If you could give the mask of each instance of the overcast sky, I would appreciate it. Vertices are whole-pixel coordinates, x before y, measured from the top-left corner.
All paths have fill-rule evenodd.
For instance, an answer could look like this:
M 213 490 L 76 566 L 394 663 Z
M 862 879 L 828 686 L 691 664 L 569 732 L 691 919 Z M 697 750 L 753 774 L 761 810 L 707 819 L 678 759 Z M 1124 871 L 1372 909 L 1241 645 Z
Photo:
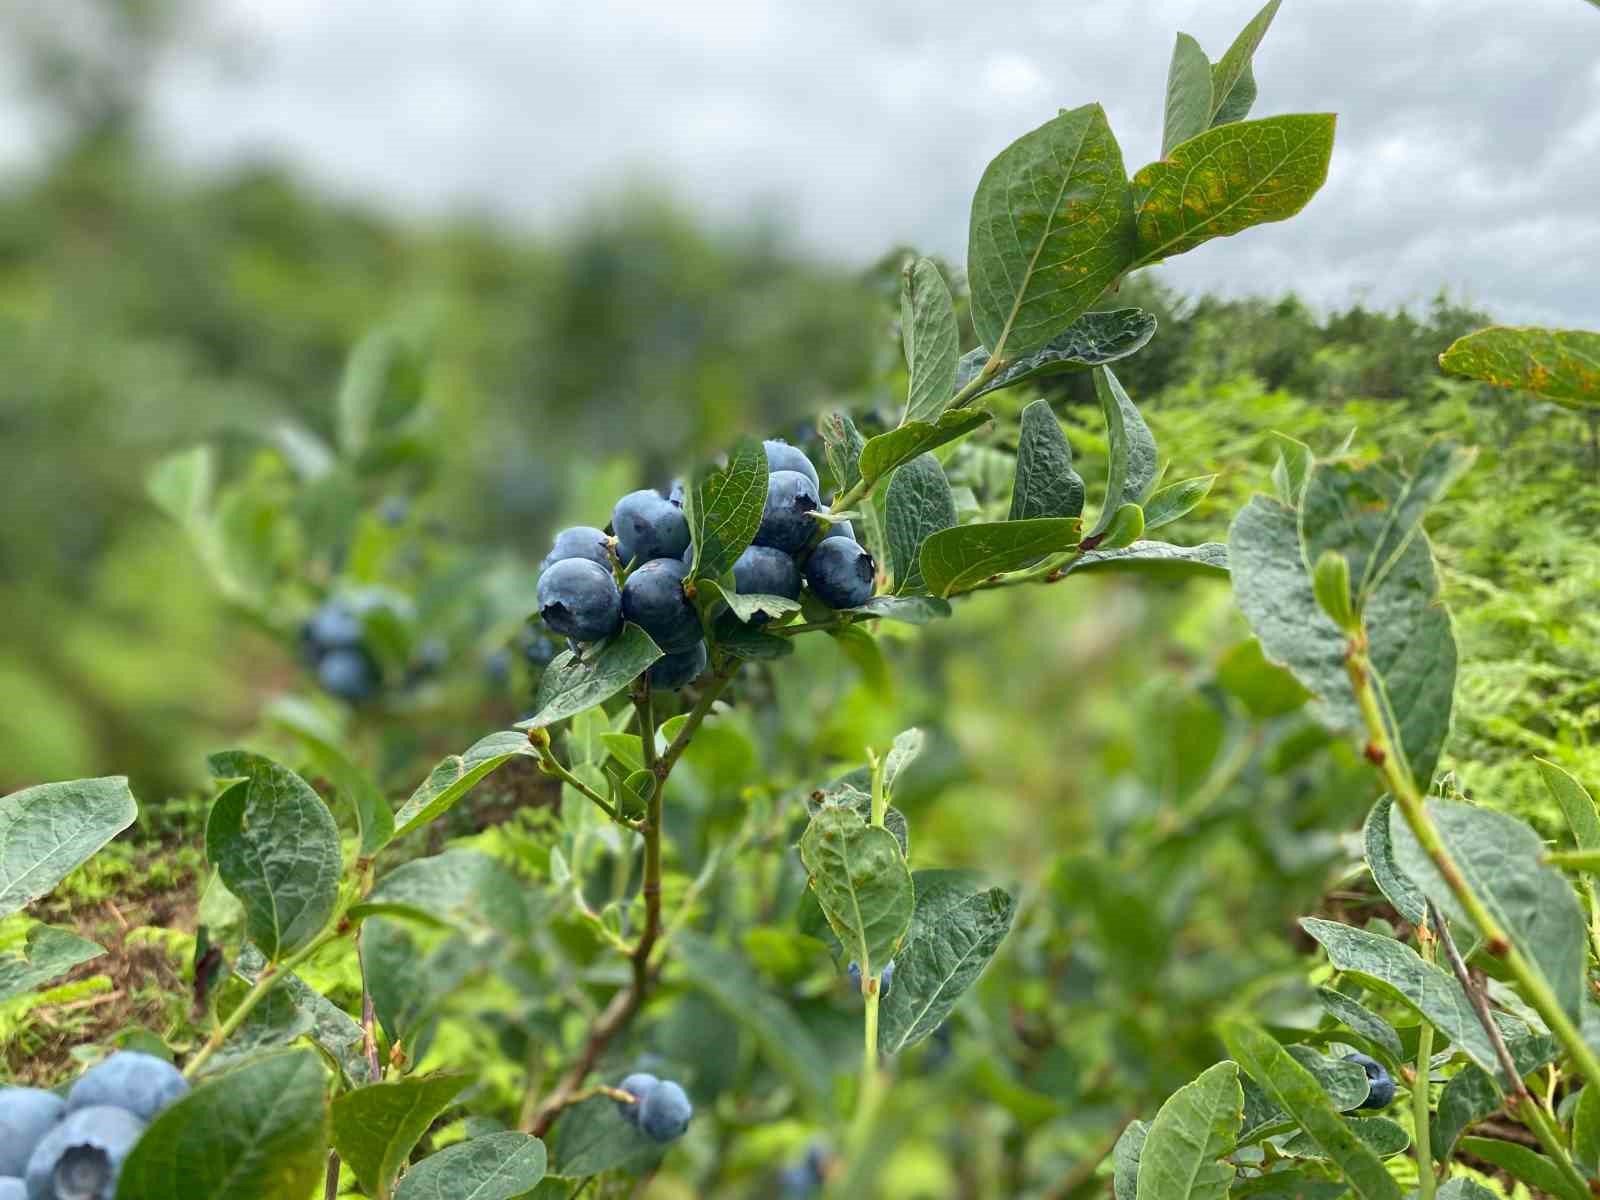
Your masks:
M 214 54 L 180 54 L 160 77 L 155 126 L 174 151 L 200 164 L 271 153 L 337 188 L 413 212 L 472 207 L 542 228 L 622 183 L 643 176 L 718 219 L 774 208 L 797 242 L 848 262 L 864 262 L 901 240 L 963 261 L 970 192 L 986 162 L 1011 139 L 1064 108 L 1099 99 L 1108 110 L 1130 172 L 1156 155 L 1165 75 L 1174 31 L 1186 30 L 1218 58 L 1258 0 L 1005 0 L 959 4 L 927 0 L 567 0 L 213 0 L 208 13 L 243 51 L 222 71 Z M 1341 114 L 1330 182 L 1299 218 L 1205 245 L 1165 269 L 1184 287 L 1279 292 L 1290 283 L 1317 302 L 1416 302 L 1444 287 L 1509 319 L 1600 326 L 1600 10 L 1584 0 L 1287 0 L 1255 61 L 1261 92 L 1254 115 L 1331 109 Z

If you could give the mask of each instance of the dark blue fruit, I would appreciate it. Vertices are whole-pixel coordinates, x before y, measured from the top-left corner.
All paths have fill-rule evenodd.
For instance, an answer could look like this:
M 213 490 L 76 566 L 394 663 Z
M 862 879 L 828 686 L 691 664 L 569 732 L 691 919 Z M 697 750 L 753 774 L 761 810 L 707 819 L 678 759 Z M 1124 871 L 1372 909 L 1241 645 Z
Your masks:
M 84 1073 L 68 1092 L 67 1112 L 91 1107 L 110 1106 L 120 1107 L 147 1121 L 152 1120 L 163 1110 L 189 1092 L 189 1084 L 173 1065 L 159 1057 L 135 1051 L 118 1051 Z
M 796 554 L 809 543 L 818 526 L 816 518 L 809 515 L 818 509 L 820 504 L 816 485 L 805 474 L 790 470 L 777 470 L 769 474 L 767 497 L 761 522 L 754 540 L 755 544 L 775 548 L 790 554 Z
M 368 700 L 376 693 L 380 680 L 379 672 L 372 658 L 362 648 L 340 648 L 326 652 L 317 664 L 318 683 L 329 693 L 353 704 Z
M 827 536 L 841 536 L 853 541 L 858 541 L 853 527 L 853 523 L 849 520 L 834 522 L 829 526 Z
M 1386 1069 L 1374 1059 L 1361 1053 L 1353 1053 L 1345 1055 L 1345 1061 L 1353 1062 L 1362 1067 L 1369 1081 L 1369 1090 L 1367 1098 L 1358 1108 L 1377 1110 L 1387 1108 L 1394 1100 L 1396 1092 L 1395 1082 Z
M 66 1102 L 52 1092 L 27 1087 L 7 1087 L 0 1090 L 0 1176 L 21 1177 L 33 1149 L 65 1113 Z
M 819 485 L 819 476 L 816 468 L 805 453 L 798 448 L 780 439 L 771 439 L 763 443 L 767 459 L 769 472 L 788 471 L 798 472 L 808 478 L 814 487 Z
M 363 623 L 356 613 L 342 602 L 330 601 L 320 607 L 311 617 L 302 629 L 302 637 L 314 655 L 333 649 L 355 647 L 363 641 L 365 634 Z
M 872 597 L 875 585 L 875 566 L 869 554 L 857 542 L 841 536 L 831 536 L 822 540 L 813 551 L 806 565 L 805 576 L 814 594 L 832 609 L 857 608 Z
M 879 994 L 880 998 L 887 995 L 891 985 L 894 972 L 894 963 L 891 959 L 883 969 L 879 977 Z M 852 960 L 847 967 L 847 972 L 855 990 L 859 993 L 862 988 L 861 972 L 858 963 Z
M 107 1106 L 78 1108 L 62 1120 L 37 1146 L 29 1160 L 24 1177 L 31 1200 L 112 1200 L 122 1165 L 144 1130 L 147 1123 L 123 1108 Z
M 786 1200 L 803 1200 L 816 1194 L 819 1183 L 808 1166 L 804 1163 L 783 1167 L 778 1174 L 779 1194 Z
M 665 1143 L 681 1137 L 688 1127 L 693 1114 L 692 1104 L 681 1086 L 669 1079 L 658 1083 L 642 1100 L 639 1112 L 639 1126 L 644 1133 L 655 1141 Z
M 698 613 L 682 587 L 689 570 L 679 557 L 653 559 L 634 570 L 624 584 L 621 595 L 622 617 L 642 627 L 664 651 L 671 653 L 689 650 L 703 635 Z
M 549 665 L 561 651 L 561 645 L 542 629 L 528 628 L 524 632 L 523 647 L 524 656 L 530 665 L 541 668 Z
M 638 1123 L 640 1106 L 660 1082 L 656 1076 L 645 1072 L 636 1072 L 628 1076 L 620 1082 L 619 1089 L 636 1097 L 631 1103 L 617 1101 L 618 1109 L 624 1118 L 634 1124 Z
M 537 593 L 541 617 L 549 628 L 561 635 L 585 642 L 600 640 L 617 632 L 621 626 L 621 596 L 612 573 L 591 560 L 578 558 L 562 560 L 554 564 L 540 576 Z
M 801 587 L 800 569 L 789 554 L 771 547 L 753 545 L 745 550 L 734 564 L 733 571 L 736 593 L 743 595 L 772 595 L 798 599 Z M 760 619 L 765 619 L 772 614 L 766 614 Z
M 563 529 L 554 538 L 552 548 L 541 563 L 541 571 L 546 570 L 556 562 L 577 558 L 586 559 L 610 570 L 611 562 L 609 547 L 610 538 L 603 530 L 585 525 Z
M 652 665 L 649 671 L 649 681 L 653 689 L 665 691 L 678 690 L 698 678 L 706 669 L 709 659 L 706 645 L 703 639 L 688 650 L 666 654 Z
M 683 510 L 652 488 L 630 493 L 619 500 L 613 511 L 612 526 L 618 540 L 617 554 L 624 565 L 661 558 L 678 558 L 690 543 L 690 533 Z
M 0 1176 L 0 1200 L 29 1200 L 26 1186 L 22 1179 L 17 1177 Z

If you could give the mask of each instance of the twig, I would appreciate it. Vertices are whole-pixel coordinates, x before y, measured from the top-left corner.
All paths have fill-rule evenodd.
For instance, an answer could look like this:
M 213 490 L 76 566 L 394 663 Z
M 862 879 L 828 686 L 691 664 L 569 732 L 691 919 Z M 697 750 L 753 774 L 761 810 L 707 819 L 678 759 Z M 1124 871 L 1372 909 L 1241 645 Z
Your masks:
M 324 1194 L 326 1200 L 336 1200 L 340 1179 L 340 1159 L 337 1151 L 329 1153 L 326 1172 Z

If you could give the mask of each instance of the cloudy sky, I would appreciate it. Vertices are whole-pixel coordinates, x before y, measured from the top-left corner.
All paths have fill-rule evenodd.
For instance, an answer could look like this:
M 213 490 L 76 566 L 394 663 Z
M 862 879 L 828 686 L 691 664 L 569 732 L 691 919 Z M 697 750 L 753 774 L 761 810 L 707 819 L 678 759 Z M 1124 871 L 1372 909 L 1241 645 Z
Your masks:
M 1192 32 L 1215 59 L 1253 11 L 1255 0 L 1018 0 L 958 5 L 937 0 L 580 0 L 211 0 L 204 11 L 235 52 L 179 54 L 160 76 L 156 126 L 175 153 L 202 165 L 266 153 L 288 159 L 327 184 L 413 212 L 471 207 L 539 228 L 559 221 L 621 183 L 646 178 L 719 219 L 775 210 L 798 242 L 847 262 L 865 261 L 899 240 L 963 260 L 970 192 L 986 162 L 1011 139 L 1065 107 L 1102 100 L 1132 170 L 1156 155 L 1166 67 L 1175 30 Z M 1585 0 L 1287 0 L 1255 63 L 1262 93 L 1254 115 L 1335 109 L 1341 116 L 1330 182 L 1300 218 L 1208 244 L 1166 269 L 1183 286 L 1275 292 L 1290 283 L 1318 302 L 1418 302 L 1445 286 L 1509 319 L 1600 326 L 1600 10 Z

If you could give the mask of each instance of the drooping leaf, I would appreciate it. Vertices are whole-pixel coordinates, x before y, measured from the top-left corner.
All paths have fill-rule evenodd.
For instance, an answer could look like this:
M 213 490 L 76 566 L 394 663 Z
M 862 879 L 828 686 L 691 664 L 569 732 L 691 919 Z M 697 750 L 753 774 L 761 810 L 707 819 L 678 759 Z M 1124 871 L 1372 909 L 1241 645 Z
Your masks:
M 366 898 L 350 909 L 352 919 L 380 915 L 400 917 L 444 928 L 473 928 L 495 930 L 516 938 L 525 935 L 529 919 L 520 881 L 509 869 L 487 854 L 467 849 L 451 849 L 440 854 L 407 862 L 380 878 Z
M 1213 103 L 1213 70 L 1211 62 L 1197 41 L 1190 35 L 1181 32 L 1177 34 L 1168 74 L 1161 151 L 1163 157 L 1169 154 L 1173 148 L 1208 129 L 1215 109 Z
M 1018 385 L 1031 380 L 1084 371 L 1128 357 L 1148 344 L 1157 329 L 1157 319 L 1152 313 L 1131 308 L 1085 312 L 1041 350 L 1025 355 L 1007 354 L 1005 365 L 971 393 L 969 402 L 992 392 Z M 959 394 L 980 375 L 992 356 L 988 349 L 981 346 L 960 357 L 954 387 Z
M 539 1139 L 518 1131 L 501 1131 L 452 1145 L 421 1160 L 406 1173 L 395 1190 L 396 1200 L 514 1200 L 539 1184 L 545 1175 L 547 1163 L 546 1147 Z
M 1459 338 L 1438 359 L 1443 370 L 1497 386 L 1527 390 L 1574 409 L 1600 408 L 1600 332 L 1493 326 Z
M 313 1050 L 295 1048 L 258 1059 L 202 1083 L 152 1122 L 124 1163 L 117 1192 L 118 1200 L 169 1200 L 181 1196 L 210 1197 L 250 1196 L 255 1200 L 305 1200 L 323 1177 L 327 1157 L 328 1119 L 324 1068 Z
M 1063 574 L 1091 572 L 1124 572 L 1154 578 L 1178 579 L 1199 576 L 1225 577 L 1229 572 L 1228 548 L 1220 543 L 1204 543 L 1194 546 L 1180 546 L 1153 540 L 1141 540 L 1121 549 L 1088 551 L 1067 564 Z
M 1118 509 L 1127 504 L 1142 504 L 1158 476 L 1159 465 L 1155 440 L 1137 409 L 1110 369 L 1098 368 L 1094 374 L 1095 385 L 1107 426 L 1109 463 L 1106 495 L 1100 516 L 1089 536 L 1104 534 Z
M 841 492 L 852 488 L 860 479 L 859 461 L 866 442 L 847 413 L 834 411 L 824 415 L 819 422 L 819 431 L 823 440 L 827 461 L 835 483 Z
M 332 1104 L 332 1138 L 334 1148 L 374 1200 L 390 1200 L 396 1177 L 433 1121 L 451 1105 L 470 1079 L 461 1074 L 434 1074 L 369 1085 L 341 1094 Z
M 1228 1020 L 1219 1032 L 1233 1058 L 1305 1131 L 1324 1155 L 1338 1165 L 1355 1194 L 1363 1200 L 1401 1200 L 1400 1189 L 1379 1158 L 1351 1131 L 1327 1099 L 1315 1078 L 1263 1029 L 1241 1022 Z
M 801 839 L 800 854 L 814 891 L 830 925 L 851 958 L 876 970 L 894 956 L 911 920 L 914 898 L 912 878 L 898 842 L 888 830 L 867 824 L 854 809 L 828 805 L 816 812 Z
M 844 611 L 854 616 L 877 618 L 918 626 L 949 617 L 953 611 L 947 601 L 936 597 L 916 596 L 885 596 L 876 596 L 863 605 Z
M 489 735 L 475 743 L 462 754 L 449 756 L 436 765 L 427 777 L 395 815 L 395 836 L 402 836 L 434 820 L 452 808 L 486 777 L 514 758 L 521 757 L 538 758 L 524 733 L 503 731 Z
M 1206 475 L 1177 482 L 1155 491 L 1143 505 L 1144 528 L 1149 531 L 1174 522 L 1187 515 L 1208 495 L 1216 479 L 1216 475 Z
M 907 264 L 902 277 L 901 304 L 901 326 L 902 342 L 910 377 L 904 420 L 937 420 L 953 397 L 956 365 L 959 354 L 959 333 L 951 293 L 937 265 L 926 257 Z
M 1014 359 L 1045 347 L 1083 313 L 1131 264 L 1135 242 L 1129 192 L 1121 152 L 1099 104 L 1062 113 L 1006 148 L 985 170 L 973 200 L 969 236 L 968 269 L 972 318 L 979 340 L 996 355 Z
M 1084 499 L 1084 482 L 1073 467 L 1070 445 L 1048 401 L 1042 399 L 1030 403 L 1021 414 L 1015 477 L 1009 520 L 1016 521 L 1044 518 L 1077 518 L 1081 516 Z
M 1322 1091 L 1329 1105 L 1337 1112 L 1345 1113 L 1355 1110 L 1369 1097 L 1370 1084 L 1364 1071 L 1356 1064 L 1324 1055 L 1309 1046 L 1291 1044 L 1284 1047 L 1290 1057 L 1310 1074 Z M 1251 1144 L 1277 1134 L 1295 1125 L 1293 1119 L 1260 1084 L 1247 1076 L 1241 1080 L 1244 1096 L 1244 1118 L 1237 1137 L 1240 1145 Z
M 1346 1117 L 1344 1122 L 1347 1128 L 1370 1150 L 1380 1158 L 1389 1158 L 1402 1153 L 1410 1147 L 1412 1137 L 1404 1128 L 1392 1120 L 1381 1117 Z M 1328 1157 L 1310 1136 L 1302 1132 L 1284 1145 L 1281 1152 L 1294 1158 L 1323 1159 Z
M 342 864 L 338 827 L 322 798 L 294 772 L 258 755 L 234 751 L 211 756 L 211 771 L 219 779 L 240 781 L 227 787 L 213 803 L 205 831 L 206 855 L 229 890 L 243 904 L 248 937 L 272 962 L 303 947 L 321 932 L 335 909 Z
M 1150 1127 L 1147 1122 L 1137 1120 L 1129 1123 L 1116 1143 L 1113 1152 L 1114 1176 L 1113 1182 L 1114 1200 L 1137 1200 L 1136 1185 L 1141 1155 Z
M 570 651 L 561 653 L 544 671 L 535 700 L 535 715 L 514 727 L 520 730 L 546 727 L 604 702 L 625 688 L 662 656 L 662 652 L 641 628 L 629 622 L 618 635 L 597 648 L 590 647 L 581 661 Z
M 1212 69 L 1212 114 L 1210 124 L 1216 126 L 1242 121 L 1248 114 L 1256 96 L 1256 85 L 1252 68 L 1253 55 L 1276 14 L 1282 0 L 1269 1 L 1246 26 Z
M 1434 1160 L 1441 1163 L 1449 1161 L 1460 1137 L 1471 1125 L 1497 1112 L 1504 1103 L 1504 1096 L 1493 1077 L 1475 1063 L 1469 1063 L 1447 1081 L 1442 1091 L 1431 1125 L 1431 1143 Z
M 37 785 L 0 798 L 0 919 L 18 911 L 46 893 L 136 819 L 137 807 L 125 777 L 110 777 Z
M 40 988 L 58 978 L 74 967 L 97 958 L 105 953 L 104 947 L 63 929 L 40 924 L 29 928 L 22 954 L 0 953 L 0 1003 Z
M 880 1000 L 879 1048 L 885 1053 L 893 1055 L 935 1033 L 999 948 L 1011 926 L 1015 910 L 1014 900 L 999 887 L 959 897 L 956 887 L 935 887 L 918 894 L 918 913 L 895 959 L 894 985 Z
M 947 597 L 966 591 L 993 576 L 1024 567 L 1052 554 L 1064 552 L 1078 545 L 1082 523 L 1076 518 L 1056 517 L 958 526 L 930 536 L 922 545 L 921 567 L 924 583 L 936 596 Z
M 1465 1137 L 1459 1143 L 1461 1152 L 1492 1164 L 1541 1194 L 1561 1200 L 1592 1200 L 1588 1190 L 1569 1180 L 1549 1158 L 1526 1146 L 1496 1139 Z
M 1404 1056 L 1404 1051 L 1398 1034 L 1388 1022 L 1354 999 L 1330 988 L 1317 988 L 1318 999 L 1328 1013 L 1375 1046 L 1388 1058 L 1391 1068 L 1397 1067 Z
M 859 456 L 858 475 L 872 487 L 902 464 L 965 435 L 989 421 L 992 414 L 979 410 L 963 408 L 945 412 L 934 422 L 910 421 L 891 431 L 875 436 L 864 443 Z
M 1461 802 L 1433 799 L 1425 805 L 1442 842 L 1466 882 L 1512 943 L 1542 976 L 1570 1018 L 1577 1021 L 1586 987 L 1587 940 L 1585 916 L 1576 894 L 1559 871 L 1542 863 L 1544 840 L 1525 823 L 1509 815 Z M 1446 915 L 1468 929 L 1473 925 L 1426 851 L 1420 846 L 1400 812 L 1390 812 L 1390 834 L 1398 865 Z
M 1403 871 L 1396 860 L 1390 830 L 1390 813 L 1393 803 L 1392 798 L 1386 795 L 1377 800 L 1364 825 L 1365 860 L 1376 884 L 1398 913 L 1413 926 L 1422 926 L 1427 919 L 1426 898 L 1420 889 Z
M 1137 248 L 1135 266 L 1143 266 L 1184 253 L 1215 237 L 1230 236 L 1256 225 L 1284 220 L 1300 212 L 1325 181 L 1333 146 L 1334 114 L 1297 114 L 1220 125 L 1175 147 L 1169 155 L 1141 169 L 1133 178 L 1131 187 L 1136 211 Z
M 900 467 L 892 477 L 885 496 L 884 523 L 896 593 L 917 592 L 923 584 L 919 553 L 928 536 L 956 526 L 957 514 L 949 483 L 937 459 L 931 454 L 923 454 Z
M 800 611 L 801 605 L 799 601 L 786 597 L 767 594 L 751 593 L 741 594 L 710 579 L 700 581 L 696 586 L 713 590 L 736 619 L 744 623 L 757 619 L 777 619 L 788 613 Z
M 727 465 L 698 474 L 685 497 L 685 511 L 695 549 L 694 575 L 715 578 L 728 571 L 753 540 L 759 527 L 767 496 L 768 464 L 764 447 L 755 438 L 740 438 L 730 453 Z
M 1232 1164 L 1223 1160 L 1232 1153 L 1244 1111 L 1237 1064 L 1224 1061 L 1208 1069 L 1193 1082 L 1179 1089 L 1165 1102 L 1150 1127 L 1140 1155 L 1136 1189 L 1140 1194 L 1186 1200 L 1223 1200 L 1236 1173 Z

